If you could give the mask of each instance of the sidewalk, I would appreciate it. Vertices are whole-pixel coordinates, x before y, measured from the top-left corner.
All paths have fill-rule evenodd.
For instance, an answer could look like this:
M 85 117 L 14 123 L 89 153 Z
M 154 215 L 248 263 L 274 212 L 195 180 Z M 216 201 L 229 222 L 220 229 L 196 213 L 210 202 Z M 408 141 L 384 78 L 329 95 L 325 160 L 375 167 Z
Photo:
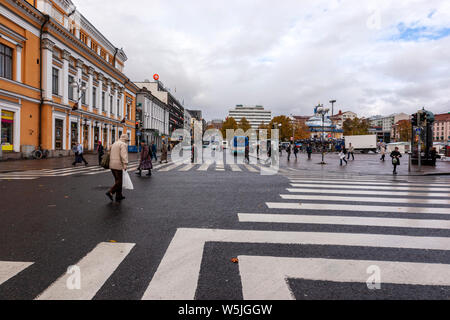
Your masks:
M 280 167 L 283 168 L 287 167 L 299 170 L 327 172 L 334 173 L 351 173 L 365 175 L 392 175 L 393 167 L 390 157 L 387 154 L 385 162 L 380 161 L 380 154 L 355 154 L 355 160 L 347 160 L 349 165 L 340 166 L 340 160 L 338 154 L 333 153 L 325 154 L 325 161 L 326 165 L 321 165 L 322 154 L 312 154 L 312 159 L 308 161 L 306 153 L 298 153 L 298 160 L 296 161 L 293 152 L 288 163 L 287 159 L 287 155 L 284 151 L 280 159 Z M 397 167 L 398 176 L 413 175 L 450 175 L 450 161 L 444 161 L 437 159 L 435 167 L 429 166 L 422 166 L 422 172 L 418 172 L 418 166 L 411 166 L 411 172 L 408 172 L 408 155 L 402 155 L 401 161 L 401 165 Z
M 68 157 L 51 158 L 38 160 L 14 160 L 0 161 L 0 173 L 4 173 L 22 171 L 36 170 L 49 169 L 60 169 L 64 168 L 71 167 L 74 160 L 74 156 Z M 89 153 L 83 155 L 87 162 L 88 162 L 88 166 L 98 166 L 98 157 L 96 153 Z M 140 153 L 129 153 L 129 161 L 134 161 L 139 159 Z M 156 158 L 160 159 L 160 154 L 158 153 Z M 82 164 L 77 164 L 77 166 L 84 166 L 83 162 Z

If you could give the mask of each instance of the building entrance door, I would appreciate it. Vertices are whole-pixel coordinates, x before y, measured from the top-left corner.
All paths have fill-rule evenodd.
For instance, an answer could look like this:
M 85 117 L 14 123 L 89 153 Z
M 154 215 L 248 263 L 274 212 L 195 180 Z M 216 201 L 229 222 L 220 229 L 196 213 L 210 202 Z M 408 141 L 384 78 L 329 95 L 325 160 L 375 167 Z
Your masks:
M 77 145 L 78 141 L 78 123 L 75 122 L 71 122 L 71 149 L 72 149 Z
M 94 150 L 97 150 L 99 139 L 100 141 L 99 132 L 100 132 L 98 127 L 94 127 Z
M 88 150 L 89 144 L 89 132 L 88 125 L 84 125 L 83 128 L 83 149 L 84 151 Z
M 62 150 L 63 148 L 63 128 L 64 124 L 63 120 L 59 119 L 55 119 L 55 150 Z

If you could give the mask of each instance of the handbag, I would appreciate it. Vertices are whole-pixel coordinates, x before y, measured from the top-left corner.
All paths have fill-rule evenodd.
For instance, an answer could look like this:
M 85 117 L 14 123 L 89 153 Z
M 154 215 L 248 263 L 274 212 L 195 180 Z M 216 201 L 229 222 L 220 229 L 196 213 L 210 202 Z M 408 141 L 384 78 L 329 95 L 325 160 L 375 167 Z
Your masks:
M 109 169 L 110 159 L 110 154 L 111 153 L 107 152 L 106 156 L 103 157 L 101 163 L 101 167 L 103 167 L 105 169 Z
M 129 190 L 133 190 L 134 188 L 130 177 L 127 171 L 123 170 L 123 185 L 122 183 L 123 188 Z
M 392 162 L 395 166 L 398 162 L 398 159 L 397 158 L 393 158 Z

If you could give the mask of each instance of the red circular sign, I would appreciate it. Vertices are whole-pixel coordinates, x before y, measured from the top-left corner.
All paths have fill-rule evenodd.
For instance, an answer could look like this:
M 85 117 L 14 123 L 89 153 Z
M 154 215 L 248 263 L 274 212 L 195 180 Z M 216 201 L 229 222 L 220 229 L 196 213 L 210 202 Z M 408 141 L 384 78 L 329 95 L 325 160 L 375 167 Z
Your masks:
M 153 80 L 159 80 L 159 75 L 158 74 L 154 74 L 153 78 L 155 79 Z

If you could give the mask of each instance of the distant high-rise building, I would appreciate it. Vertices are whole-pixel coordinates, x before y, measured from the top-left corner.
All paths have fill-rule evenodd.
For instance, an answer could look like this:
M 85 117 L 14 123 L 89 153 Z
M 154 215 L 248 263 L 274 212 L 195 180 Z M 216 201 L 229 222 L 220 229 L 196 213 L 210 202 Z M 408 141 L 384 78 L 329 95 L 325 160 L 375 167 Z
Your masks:
M 257 130 L 261 123 L 269 124 L 272 118 L 272 113 L 268 110 L 264 110 L 263 106 L 250 106 L 236 105 L 235 109 L 230 110 L 228 116 L 234 118 L 238 122 L 245 117 L 249 122 L 252 128 Z

